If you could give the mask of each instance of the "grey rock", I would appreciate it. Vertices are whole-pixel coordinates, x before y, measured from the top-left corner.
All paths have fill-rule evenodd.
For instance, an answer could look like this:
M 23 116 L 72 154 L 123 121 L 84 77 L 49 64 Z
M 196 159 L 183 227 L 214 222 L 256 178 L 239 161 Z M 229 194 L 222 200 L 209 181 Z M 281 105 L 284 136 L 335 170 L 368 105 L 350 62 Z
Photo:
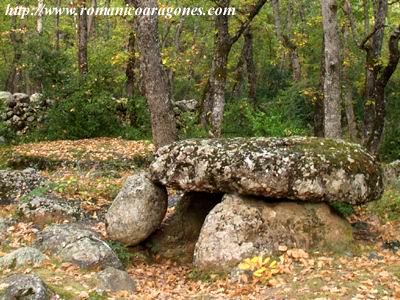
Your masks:
M 0 258 L 0 268 L 10 268 L 14 267 L 19 268 L 24 266 L 31 265 L 37 266 L 41 265 L 45 258 L 45 256 L 38 250 L 34 248 L 30 247 L 24 247 L 16 250 Z
M 107 243 L 102 240 L 99 234 L 78 224 L 66 224 L 62 225 L 52 225 L 45 228 L 38 236 L 35 242 L 36 247 L 45 252 L 58 256 L 64 261 L 73 263 L 85 269 L 104 268 L 109 267 L 122 268 L 122 264 L 115 253 Z
M 126 271 L 119 270 L 111 267 L 109 267 L 104 270 L 98 273 L 96 276 L 98 283 L 98 289 L 110 291 L 115 292 L 121 291 L 136 292 L 136 283 L 130 276 Z
M 14 100 L 14 99 L 11 93 L 7 92 L 2 92 L 4 91 L 0 92 L 0 102 L 5 104 L 7 106 L 11 106 Z
M 166 186 L 180 190 L 216 193 L 220 192 L 288 199 L 302 201 L 325 202 L 344 202 L 352 204 L 359 204 L 378 199 L 383 192 L 382 171 L 379 164 L 375 158 L 358 145 L 347 143 L 343 141 L 303 137 L 292 137 L 290 138 L 244 138 L 201 140 L 188 140 L 174 143 L 158 150 L 155 161 L 151 165 L 151 175 L 153 180 Z
M 165 188 L 154 184 L 148 179 L 145 173 L 140 174 L 129 177 L 124 184 L 122 189 L 107 212 L 106 217 L 107 231 L 110 239 L 124 243 L 131 246 L 139 244 L 158 228 L 166 214 L 167 206 L 167 193 Z
M 8 228 L 14 225 L 15 225 L 16 221 L 10 218 L 0 218 L 0 246 L 5 239 L 6 239 L 8 234 L 7 233 Z
M 195 245 L 199 237 L 202 226 L 206 217 L 209 213 L 222 199 L 222 195 L 214 194 L 190 192 L 182 195 L 179 200 L 174 212 L 165 220 L 157 231 L 149 237 L 145 244 L 155 254 L 160 255 L 161 257 L 180 261 L 181 262 L 192 262 Z
M 305 204 L 290 202 L 268 202 L 264 199 L 234 195 L 225 195 L 222 202 L 214 207 L 207 217 L 202 228 L 194 253 L 194 263 L 199 269 L 224 270 L 235 266 L 244 259 L 258 255 L 269 256 L 279 252 L 279 246 L 283 245 L 292 248 L 312 249 L 317 248 L 344 251 L 353 243 L 351 227 L 346 220 L 333 213 L 326 203 Z
M 0 170 L 0 205 L 8 204 L 14 202 L 18 201 L 22 196 L 26 195 L 35 189 L 45 185 L 46 182 L 44 178 L 37 173 L 34 169 L 26 169 L 22 171 L 12 171 Z
M 8 277 L 0 281 L 0 299 L 3 300 L 50 300 L 53 294 L 48 288 L 44 282 L 37 275 L 29 274 L 30 275 L 22 274 L 16 274 Z
M 184 112 L 191 112 L 196 111 L 196 110 L 198 106 L 198 101 L 194 100 L 196 99 L 191 99 L 189 100 L 184 100 L 176 101 L 174 104 L 178 109 Z
M 13 96 L 16 102 L 23 103 L 28 103 L 30 100 L 29 95 L 22 93 L 16 93 L 14 94 L 13 95 Z
M 35 103 L 37 103 L 41 101 L 43 95 L 40 93 L 34 93 L 36 94 L 32 94 L 30 97 L 30 102 Z
M 385 186 L 400 184 L 400 160 L 397 160 L 393 162 L 384 166 L 384 178 Z
M 60 199 L 53 196 L 42 197 L 37 196 L 32 198 L 28 202 L 22 203 L 18 206 L 18 210 L 22 218 L 33 223 L 42 227 L 47 224 L 58 222 L 60 223 L 66 220 L 72 222 L 82 219 L 84 217 L 84 213 L 82 209 L 80 209 L 80 204 L 76 201 Z

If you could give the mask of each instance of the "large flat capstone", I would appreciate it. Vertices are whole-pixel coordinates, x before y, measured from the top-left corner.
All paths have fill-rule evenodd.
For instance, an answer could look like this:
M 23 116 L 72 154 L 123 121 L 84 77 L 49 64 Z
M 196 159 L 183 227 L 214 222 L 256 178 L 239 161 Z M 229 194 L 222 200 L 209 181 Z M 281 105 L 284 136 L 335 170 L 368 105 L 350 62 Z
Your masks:
M 382 171 L 377 160 L 360 146 L 342 141 L 305 137 L 291 137 L 289 138 L 249 138 L 189 140 L 174 143 L 158 150 L 155 161 L 151 165 L 151 176 L 153 180 L 166 186 L 187 191 L 215 193 L 238 193 L 244 195 L 249 195 L 288 199 L 299 201 L 326 202 L 344 202 L 352 204 L 360 204 L 378 199 L 383 192 L 382 177 Z

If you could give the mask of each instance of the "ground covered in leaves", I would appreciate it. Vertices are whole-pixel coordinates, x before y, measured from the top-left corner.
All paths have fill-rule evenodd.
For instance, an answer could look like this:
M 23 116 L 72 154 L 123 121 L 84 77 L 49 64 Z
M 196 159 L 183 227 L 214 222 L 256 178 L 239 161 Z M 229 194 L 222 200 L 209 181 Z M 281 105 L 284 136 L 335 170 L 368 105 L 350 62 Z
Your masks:
M 125 264 L 128 272 L 137 281 L 138 289 L 134 296 L 123 293 L 102 295 L 97 293 L 93 281 L 96 272 L 84 271 L 69 263 L 62 263 L 53 258 L 48 258 L 44 266 L 38 268 L 27 266 L 21 270 L 7 269 L 0 272 L 1 277 L 17 272 L 36 273 L 63 299 L 327 299 L 400 299 L 400 251 L 396 242 L 400 240 L 400 193 L 397 186 L 388 190 L 379 202 L 355 209 L 349 208 L 339 208 L 355 226 L 355 235 L 359 240 L 354 248 L 345 253 L 323 252 L 306 252 L 301 249 L 288 249 L 284 244 L 280 247 L 282 255 L 266 259 L 258 257 L 252 258 L 240 265 L 236 275 L 203 273 L 188 265 L 183 265 L 176 261 L 167 261 L 151 256 L 142 248 L 129 249 L 120 244 L 110 243 Z M 2 168 L 18 168 L 33 167 L 40 170 L 41 175 L 48 178 L 51 183 L 47 188 L 58 194 L 62 198 L 80 200 L 82 206 L 97 222 L 92 226 L 107 239 L 102 216 L 119 190 L 126 177 L 147 167 L 153 154 L 153 147 L 149 142 L 126 141 L 119 139 L 100 138 L 88 140 L 47 142 L 9 147 L 0 149 L 0 163 Z M 7 237 L 12 242 L 0 249 L 0 256 L 24 245 L 30 245 L 38 231 L 32 223 L 19 222 L 8 229 Z M 8 205 L 0 210 L 0 217 L 11 216 L 18 218 L 14 205 Z

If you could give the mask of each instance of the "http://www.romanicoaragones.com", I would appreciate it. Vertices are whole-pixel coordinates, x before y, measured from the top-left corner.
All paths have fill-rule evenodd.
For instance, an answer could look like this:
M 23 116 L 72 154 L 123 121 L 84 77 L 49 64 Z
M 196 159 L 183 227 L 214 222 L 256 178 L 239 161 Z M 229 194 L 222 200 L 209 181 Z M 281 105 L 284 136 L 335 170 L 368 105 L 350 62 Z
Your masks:
M 128 5 L 121 7 L 53 7 L 42 5 L 35 7 L 23 6 L 19 5 L 13 6 L 9 3 L 5 9 L 5 16 L 16 16 L 22 19 L 29 17 L 58 15 L 73 16 L 78 16 L 86 13 L 88 15 L 112 17 L 113 16 L 145 16 L 156 15 L 168 18 L 171 18 L 175 16 L 180 16 L 184 17 L 189 16 L 217 16 L 221 15 L 232 16 L 236 14 L 236 9 L 233 7 L 221 8 L 223 7 L 212 7 L 207 9 L 202 7 L 154 7 L 136 8 Z

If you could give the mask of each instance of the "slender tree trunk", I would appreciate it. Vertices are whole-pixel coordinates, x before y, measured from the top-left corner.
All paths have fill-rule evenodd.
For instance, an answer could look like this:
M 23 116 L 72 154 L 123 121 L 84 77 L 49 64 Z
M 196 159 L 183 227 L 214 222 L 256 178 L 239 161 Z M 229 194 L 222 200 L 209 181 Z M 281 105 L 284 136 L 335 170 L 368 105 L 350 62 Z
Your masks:
M 87 20 L 87 15 L 86 11 L 81 8 L 87 7 L 86 6 L 86 0 L 80 0 L 79 3 L 78 29 L 78 69 L 81 74 L 86 74 L 88 71 L 88 62 L 87 45 L 88 41 Z
M 350 57 L 351 52 L 349 43 L 350 37 L 350 26 L 347 22 L 344 26 L 344 47 L 343 64 L 342 77 L 344 89 L 343 92 L 344 103 L 347 121 L 350 138 L 351 141 L 356 142 L 358 141 L 358 135 L 355 116 L 354 112 L 353 99 L 353 85 L 351 80 L 349 76 L 351 69 L 351 55 Z
M 339 38 L 337 15 L 337 5 L 336 0 L 321 0 L 323 22 L 325 51 L 325 66 L 324 95 L 324 108 L 325 112 L 324 117 L 324 129 L 325 137 L 330 138 L 341 138 L 341 112 L 340 89 L 340 67 Z
M 129 36 L 128 44 L 127 48 L 128 52 L 128 60 L 126 70 L 126 93 L 128 98 L 132 98 L 134 94 L 135 78 L 136 59 L 135 56 L 135 36 L 134 32 L 131 32 Z
M 389 61 L 387 65 L 380 71 L 376 81 L 376 85 L 374 93 L 375 109 L 375 117 L 372 132 L 366 145 L 367 147 L 372 153 L 377 154 L 378 152 L 382 136 L 384 131 L 384 127 L 386 114 L 385 89 L 391 77 L 395 71 L 398 65 L 400 58 L 399 44 L 400 34 L 400 24 L 395 30 L 391 36 L 389 40 Z
M 17 19 L 16 15 L 11 17 L 12 23 L 12 29 L 10 35 L 11 44 L 12 44 L 14 52 L 14 56 L 10 72 L 7 79 L 6 86 L 6 90 L 12 93 L 18 92 L 22 92 L 22 86 L 23 78 L 22 69 L 20 64 L 22 57 L 22 49 L 21 45 L 22 43 L 22 39 L 21 35 L 16 31 L 18 31 L 17 24 Z
M 37 19 L 36 32 L 40 35 L 42 35 L 43 31 L 43 17 L 42 13 L 39 13 L 37 17 Z M 38 0 L 38 8 L 42 7 L 44 4 L 44 0 Z
M 320 78 L 319 89 L 320 91 L 318 96 L 314 105 L 314 135 L 317 137 L 324 137 L 324 92 L 325 70 L 325 56 L 324 37 L 323 35 L 322 40 L 323 40 L 321 49 L 320 68 Z
M 172 143 L 177 139 L 177 133 L 176 122 L 172 106 L 169 83 L 166 72 L 162 64 L 159 39 L 158 38 L 158 15 L 152 15 L 148 16 L 142 15 L 135 18 L 135 28 L 137 32 L 137 41 L 140 52 L 141 68 L 145 95 L 147 99 L 151 114 L 153 141 L 156 148 Z M 134 3 L 137 8 L 157 8 L 157 0 L 135 0 Z
M 254 5 L 250 7 L 247 17 L 241 24 L 233 36 L 229 35 L 229 29 L 228 16 L 224 15 L 220 15 L 215 18 L 216 35 L 214 43 L 214 53 L 213 62 L 211 70 L 211 75 L 209 81 L 209 89 L 204 100 L 204 105 L 202 117 L 202 120 L 206 120 L 208 115 L 210 115 L 209 122 L 211 126 L 211 136 L 220 138 L 222 125 L 225 103 L 225 90 L 227 74 L 227 66 L 229 54 L 233 44 L 238 40 L 267 1 L 265 0 L 258 0 Z M 230 4 L 230 0 L 219 0 L 215 3 L 222 8 L 228 8 Z M 212 107 L 211 114 L 207 109 L 208 107 Z
M 363 48 L 366 50 L 366 73 L 364 97 L 364 144 L 367 144 L 373 130 L 375 115 L 375 108 L 374 95 L 377 76 L 378 69 L 376 66 L 379 62 L 382 48 L 384 33 L 384 27 L 388 6 L 387 0 L 374 0 L 373 5 L 375 23 L 374 24 L 374 32 L 371 45 L 367 45 Z
M 55 40 L 55 44 L 56 50 L 60 50 L 60 16 L 59 14 L 56 14 L 56 25 Z M 56 0 L 56 6 L 58 9 L 61 8 L 61 0 Z
M 90 14 L 92 15 L 88 16 L 88 25 L 87 29 L 88 33 L 88 37 L 92 37 L 96 35 L 96 23 L 95 14 Z M 97 0 L 92 0 L 91 7 L 95 8 L 96 10 L 97 6 Z
M 256 67 L 254 62 L 253 43 L 253 34 L 251 29 L 250 27 L 245 31 L 244 35 L 245 39 L 245 44 L 249 45 L 248 46 L 248 49 L 246 53 L 247 55 L 245 56 L 246 62 L 246 69 L 248 77 L 248 95 L 250 100 L 255 108 L 257 105 L 257 80 Z

